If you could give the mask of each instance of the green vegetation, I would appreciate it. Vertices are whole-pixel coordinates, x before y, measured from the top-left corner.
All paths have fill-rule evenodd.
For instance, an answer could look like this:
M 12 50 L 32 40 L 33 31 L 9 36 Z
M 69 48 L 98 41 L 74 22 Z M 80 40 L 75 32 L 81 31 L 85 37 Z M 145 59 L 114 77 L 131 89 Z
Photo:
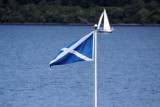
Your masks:
M 73 23 L 86 24 L 97 23 L 101 14 L 102 13 L 104 8 L 106 9 L 109 19 L 112 24 L 119 24 L 123 23 L 128 24 L 160 24 L 160 0 L 0 0 L 0 23 L 65 23 Z

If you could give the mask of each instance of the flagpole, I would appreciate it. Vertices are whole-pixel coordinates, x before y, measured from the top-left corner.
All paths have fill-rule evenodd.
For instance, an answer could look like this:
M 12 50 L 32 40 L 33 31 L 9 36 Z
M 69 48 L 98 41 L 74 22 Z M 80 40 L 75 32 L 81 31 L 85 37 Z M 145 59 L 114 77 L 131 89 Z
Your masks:
M 95 28 L 94 33 L 94 42 L 95 40 L 94 47 L 94 62 L 95 68 L 94 66 L 95 70 L 95 107 L 97 107 L 97 24 L 95 24 L 94 27 Z

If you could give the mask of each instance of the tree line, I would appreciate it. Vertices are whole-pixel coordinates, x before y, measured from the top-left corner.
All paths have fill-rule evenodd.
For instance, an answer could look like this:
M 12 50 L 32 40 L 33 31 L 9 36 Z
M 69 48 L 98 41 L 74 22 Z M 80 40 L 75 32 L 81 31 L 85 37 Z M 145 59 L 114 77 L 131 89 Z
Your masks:
M 110 23 L 115 24 L 119 24 L 123 23 L 128 24 L 160 24 L 160 0 L 0 0 L 0 22 L 3 23 L 65 23 L 73 23 L 86 24 L 97 23 L 101 14 L 103 11 L 103 9 L 106 9 L 110 22 Z

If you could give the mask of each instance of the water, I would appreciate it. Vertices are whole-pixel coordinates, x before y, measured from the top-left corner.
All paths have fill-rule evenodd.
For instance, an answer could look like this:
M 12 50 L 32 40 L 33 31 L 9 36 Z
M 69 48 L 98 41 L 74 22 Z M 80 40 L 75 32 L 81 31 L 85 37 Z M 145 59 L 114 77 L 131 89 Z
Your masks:
M 0 25 L 0 107 L 94 107 L 94 83 L 93 62 L 80 62 L 66 65 L 54 66 L 52 71 L 48 70 L 49 63 L 56 55 L 60 50 L 62 48 L 85 35 L 94 29 L 92 26 L 69 26 L 37 25 Z M 146 26 L 114 26 L 115 30 L 112 34 L 98 34 L 98 107 L 158 107 L 160 104 L 160 35 L 160 27 Z

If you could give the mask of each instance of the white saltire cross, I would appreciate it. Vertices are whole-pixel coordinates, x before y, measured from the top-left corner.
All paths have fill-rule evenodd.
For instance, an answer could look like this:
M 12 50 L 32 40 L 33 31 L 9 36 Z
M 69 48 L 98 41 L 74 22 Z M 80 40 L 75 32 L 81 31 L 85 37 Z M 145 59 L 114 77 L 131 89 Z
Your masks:
M 71 53 L 82 59 L 86 61 L 93 61 L 93 59 L 89 58 L 86 56 L 76 51 L 73 50 L 69 52 Z M 65 51 L 69 48 L 64 48 L 60 50 Z

